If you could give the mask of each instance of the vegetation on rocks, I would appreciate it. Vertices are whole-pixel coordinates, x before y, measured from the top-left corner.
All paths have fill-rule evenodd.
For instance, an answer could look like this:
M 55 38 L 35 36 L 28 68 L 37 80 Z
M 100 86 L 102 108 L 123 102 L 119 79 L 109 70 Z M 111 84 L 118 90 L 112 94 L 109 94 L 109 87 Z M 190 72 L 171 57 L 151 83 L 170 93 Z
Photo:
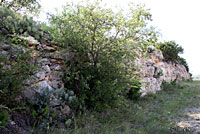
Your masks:
M 141 82 L 136 72 L 135 61 L 137 51 L 147 51 L 147 46 L 156 45 L 158 36 L 154 28 L 148 28 L 148 22 L 151 21 L 151 15 L 148 9 L 143 6 L 131 6 L 126 15 L 122 10 L 115 12 L 111 9 L 105 8 L 101 6 L 99 1 L 92 3 L 80 3 L 76 5 L 70 4 L 64 7 L 61 13 L 49 15 L 49 24 L 36 22 L 29 16 L 21 12 L 28 11 L 32 13 L 37 13 L 40 8 L 40 3 L 36 0 L 2 0 L 0 4 L 0 132 L 6 131 L 14 118 L 13 114 L 28 116 L 28 120 L 31 130 L 26 130 L 35 133 L 39 133 L 39 131 L 44 131 L 44 133 L 50 133 L 58 128 L 73 128 L 72 132 L 91 133 L 102 133 L 133 132 L 141 133 L 146 132 L 152 127 L 152 132 L 156 132 L 155 126 L 149 125 L 145 130 L 143 126 L 153 119 L 157 119 L 154 115 L 152 119 L 148 115 L 154 114 L 147 107 L 147 100 L 151 100 L 150 105 L 155 106 L 158 100 L 154 99 L 155 95 L 149 96 L 136 103 L 140 96 Z M 28 47 L 28 40 L 25 39 L 31 36 L 39 42 L 41 48 L 48 47 L 54 51 L 58 50 L 67 52 L 68 55 L 61 60 L 54 57 L 52 60 L 64 64 L 62 68 L 64 73 L 62 77 L 64 85 L 53 91 L 49 88 L 38 90 L 33 98 L 25 98 L 23 92 L 26 88 L 27 81 L 32 79 L 32 77 L 40 66 L 36 65 L 36 60 L 43 57 L 45 52 L 43 51 L 40 57 L 35 56 L 33 53 L 36 48 L 35 43 Z M 183 48 L 179 46 L 174 42 L 166 42 L 158 44 L 158 48 L 162 51 L 166 61 L 170 61 L 183 64 L 189 72 L 189 68 L 185 60 L 177 55 L 183 51 Z M 168 96 L 168 90 L 158 93 L 163 97 L 165 92 Z M 160 125 L 159 132 L 168 132 L 165 128 L 163 130 Z M 167 118 L 167 113 L 160 115 L 163 119 Z M 160 121 L 158 125 L 162 124 L 166 125 L 164 121 Z M 88 129 L 86 125 L 90 125 L 92 129 Z M 163 87 L 169 86 L 164 82 Z M 166 98 L 159 98 L 164 102 Z M 48 46 L 50 41 L 52 46 Z M 174 100 L 170 102 L 174 105 Z M 140 115 L 145 111 L 145 115 Z M 103 115 L 108 119 L 102 118 Z M 160 76 L 162 72 L 157 75 Z M 161 102 L 159 106 L 164 103 Z M 93 126 L 94 124 L 99 126 Z
M 138 96 L 140 87 L 140 83 L 134 75 L 134 61 L 135 52 L 130 50 L 138 46 L 138 44 L 131 42 L 140 36 L 144 37 L 141 32 L 146 26 L 147 21 L 150 20 L 150 13 L 142 7 L 138 7 L 135 9 L 130 9 L 129 16 L 124 16 L 122 11 L 115 13 L 110 9 L 106 9 L 101 7 L 98 2 L 85 6 L 81 5 L 69 5 L 64 8 L 62 14 L 58 15 L 51 15 L 50 21 L 52 26 L 53 36 L 64 46 L 61 47 L 68 49 L 72 56 L 70 59 L 66 59 L 66 72 L 64 80 L 66 88 L 74 91 L 78 98 L 79 108 L 94 109 L 100 111 L 111 106 L 116 106 L 116 101 L 121 95 L 123 96 L 125 90 L 128 89 L 129 98 L 134 99 L 134 96 Z
M 143 98 L 136 102 L 131 101 L 127 99 L 125 104 L 116 109 L 107 109 L 100 113 L 94 112 L 95 111 L 88 112 L 81 116 L 76 119 L 76 125 L 75 129 L 69 130 L 65 130 L 53 129 L 56 131 L 49 134 L 61 133 L 62 134 L 92 134 L 96 133 L 101 134 L 152 134 L 192 134 L 194 129 L 193 126 L 189 127 L 185 126 L 186 127 L 181 127 L 178 125 L 180 122 L 185 120 L 186 115 L 184 115 L 185 110 L 189 108 L 199 108 L 200 82 L 198 81 L 194 81 L 192 82 L 187 82 L 175 83 L 171 85 L 169 83 L 164 86 L 165 88 L 164 90 L 160 91 L 156 94 L 149 94 Z
M 46 31 L 43 29 L 42 28 L 43 24 L 41 24 L 33 20 L 33 17 L 30 17 L 26 15 L 22 15 L 18 13 L 16 13 L 12 10 L 4 6 L 0 8 L 0 33 L 5 36 L 7 37 L 12 36 L 17 36 L 21 35 L 26 36 L 32 36 L 42 43 L 45 43 L 45 39 L 51 40 L 51 38 L 49 35 L 48 31 Z
M 167 41 L 169 42 L 159 43 L 157 44 L 157 48 L 161 50 L 163 54 L 164 58 L 167 62 L 172 61 L 170 62 L 178 63 L 184 65 L 187 71 L 189 72 L 189 68 L 187 63 L 185 59 L 179 56 L 180 53 L 181 55 L 184 51 L 185 50 L 174 41 Z

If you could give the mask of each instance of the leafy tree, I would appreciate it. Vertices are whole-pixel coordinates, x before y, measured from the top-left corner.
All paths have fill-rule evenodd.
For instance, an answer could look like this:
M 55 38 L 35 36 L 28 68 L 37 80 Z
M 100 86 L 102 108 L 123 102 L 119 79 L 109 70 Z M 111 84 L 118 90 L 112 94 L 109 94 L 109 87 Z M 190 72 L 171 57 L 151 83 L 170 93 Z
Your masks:
M 50 21 L 52 28 L 50 29 L 54 39 L 61 43 L 63 47 L 68 49 L 72 53 L 71 60 L 66 60 L 66 74 L 64 79 L 66 83 L 65 86 L 71 90 L 74 90 L 79 99 L 80 104 L 89 108 L 93 108 L 100 109 L 104 107 L 108 107 L 113 105 L 119 94 L 124 93 L 124 89 L 136 90 L 133 95 L 139 94 L 139 87 L 135 87 L 134 67 L 133 61 L 135 55 L 133 49 L 139 45 L 133 41 L 140 40 L 145 40 L 147 33 L 144 35 L 147 24 L 147 21 L 151 20 L 151 13 L 142 6 L 137 6 L 135 9 L 131 7 L 127 16 L 121 10 L 116 13 L 110 9 L 102 8 L 97 1 L 94 3 L 87 3 L 86 6 L 80 4 L 76 5 L 68 5 L 64 7 L 62 14 L 52 15 L 50 17 Z
M 39 12 L 39 10 L 41 6 L 38 0 L 1 0 L 0 6 L 3 6 L 11 9 L 16 12 L 23 11 L 23 9 L 26 13 L 28 11 L 32 13 L 35 12 Z

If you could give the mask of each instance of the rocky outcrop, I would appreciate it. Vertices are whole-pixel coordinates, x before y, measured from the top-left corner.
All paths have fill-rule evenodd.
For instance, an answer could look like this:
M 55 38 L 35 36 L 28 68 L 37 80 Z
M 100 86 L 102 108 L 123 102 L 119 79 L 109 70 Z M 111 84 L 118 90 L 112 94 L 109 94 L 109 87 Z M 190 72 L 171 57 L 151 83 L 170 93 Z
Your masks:
M 35 74 L 32 75 L 32 79 L 26 81 L 26 86 L 24 91 L 25 97 L 32 98 L 36 92 L 40 92 L 46 88 L 50 90 L 54 90 L 64 88 L 64 84 L 62 80 L 63 72 L 63 59 L 69 58 L 69 54 L 65 51 L 61 51 L 56 49 L 56 44 L 46 41 L 46 44 L 41 44 L 31 36 L 26 38 L 28 41 L 28 48 L 26 48 L 13 44 L 11 48 L 9 45 L 5 44 L 1 46 L 2 54 L 7 55 L 10 49 L 15 52 L 19 51 L 25 51 L 27 49 L 35 47 L 31 54 L 32 58 L 36 58 L 37 59 L 35 63 L 39 67 Z M 170 62 L 165 62 L 161 51 L 154 49 L 156 48 L 151 48 L 147 54 L 139 53 L 135 60 L 135 64 L 139 70 L 137 72 L 142 82 L 142 87 L 141 92 L 143 96 L 150 92 L 155 93 L 161 89 L 161 85 L 163 81 L 170 82 L 174 80 L 180 81 L 190 79 L 190 74 L 186 70 L 186 69 L 183 65 Z
M 30 98 L 37 98 L 36 93 L 41 93 L 48 90 L 59 92 L 61 92 L 58 90 L 64 88 L 64 84 L 62 80 L 64 73 L 64 59 L 70 58 L 69 53 L 65 50 L 57 50 L 55 44 L 46 40 L 46 43 L 42 44 L 30 36 L 30 37 L 26 38 L 28 42 L 27 47 L 19 45 L 13 44 L 8 45 L 8 44 L 0 44 L 1 53 L 6 56 L 10 54 L 10 50 L 15 58 L 20 51 L 25 52 L 31 48 L 33 48 L 31 55 L 33 62 L 37 67 L 36 73 L 32 74 L 32 79 L 25 80 L 25 84 L 24 93 L 25 97 Z M 140 53 L 135 60 L 135 64 L 138 69 L 137 73 L 142 82 L 142 87 L 141 92 L 143 96 L 150 92 L 155 93 L 161 89 L 161 85 L 163 81 L 172 82 L 170 81 L 176 80 L 178 81 L 190 79 L 190 74 L 186 70 L 186 69 L 183 65 L 170 62 L 169 63 L 165 62 L 161 51 L 153 49 L 155 50 L 150 51 L 146 54 Z M 55 95 L 50 96 L 51 100 L 50 105 L 52 104 L 51 111 L 59 111 L 61 118 L 66 118 L 67 116 L 71 116 L 70 113 L 73 112 L 70 108 L 69 105 L 74 96 L 74 92 L 73 95 L 67 94 L 64 95 L 65 101 L 58 102 L 60 97 Z M 17 115 L 12 117 L 12 119 L 8 125 L 9 129 L 8 131 L 6 130 L 0 129 L 0 133 L 11 133 L 26 134 L 30 132 L 31 128 L 25 124 L 26 120 L 29 122 L 29 118 L 27 119 Z M 5 68 L 6 69 L 10 67 L 8 64 Z M 60 127 L 64 126 L 64 121 L 62 126 Z
M 138 72 L 140 80 L 141 78 L 142 83 L 142 87 L 141 91 L 142 95 L 143 96 L 150 92 L 153 93 L 157 93 L 155 92 L 161 90 L 161 85 L 163 81 L 170 82 L 175 80 L 178 81 L 186 80 L 190 79 L 190 75 L 187 71 L 184 65 L 178 64 L 171 62 L 165 62 L 164 59 L 163 55 L 161 51 L 154 49 L 156 48 L 151 48 L 151 51 L 148 51 L 147 55 L 146 53 L 146 56 L 142 54 L 138 54 L 138 56 L 135 61 L 136 66 L 138 67 Z
M 24 52 L 31 48 L 34 48 L 32 52 L 31 51 L 31 56 L 34 61 L 34 63 L 37 68 L 36 72 L 31 77 L 31 79 L 27 80 L 26 81 L 26 86 L 24 92 L 25 97 L 32 98 L 33 98 L 36 92 L 38 92 L 38 93 L 47 88 L 50 90 L 54 90 L 62 88 L 64 88 L 64 84 L 62 81 L 63 69 L 63 59 L 67 57 L 66 52 L 56 50 L 55 44 L 47 41 L 46 42 L 45 44 L 42 44 L 33 38 L 34 37 L 28 36 L 30 37 L 19 37 L 26 40 L 28 41 L 28 42 L 26 47 L 19 45 L 13 44 L 7 45 L 9 44 L 2 44 L 0 49 L 2 49 L 2 54 L 7 55 L 8 55 L 11 50 L 16 56 L 17 52 L 24 51 Z

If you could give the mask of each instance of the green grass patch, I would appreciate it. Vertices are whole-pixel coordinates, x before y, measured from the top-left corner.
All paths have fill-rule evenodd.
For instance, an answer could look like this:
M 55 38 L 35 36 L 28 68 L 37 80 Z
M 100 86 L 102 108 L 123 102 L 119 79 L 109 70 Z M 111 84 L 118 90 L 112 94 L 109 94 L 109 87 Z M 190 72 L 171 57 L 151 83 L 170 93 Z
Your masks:
M 125 103 L 118 108 L 112 109 L 107 110 L 101 113 L 89 112 L 83 115 L 76 118 L 76 125 L 75 129 L 67 131 L 58 130 L 54 133 L 68 134 L 66 133 L 83 134 L 183 134 L 187 132 L 179 132 L 172 129 L 176 124 L 174 122 L 174 117 L 183 117 L 183 112 L 185 108 L 199 106 L 200 100 L 200 81 L 195 81 L 191 82 L 181 82 L 178 86 L 174 86 L 174 88 L 170 87 L 168 91 L 167 89 L 161 91 L 156 94 L 151 94 L 146 96 L 137 102 L 130 101 L 125 99 Z
M 200 81 L 200 78 L 194 78 L 191 80 L 196 81 Z

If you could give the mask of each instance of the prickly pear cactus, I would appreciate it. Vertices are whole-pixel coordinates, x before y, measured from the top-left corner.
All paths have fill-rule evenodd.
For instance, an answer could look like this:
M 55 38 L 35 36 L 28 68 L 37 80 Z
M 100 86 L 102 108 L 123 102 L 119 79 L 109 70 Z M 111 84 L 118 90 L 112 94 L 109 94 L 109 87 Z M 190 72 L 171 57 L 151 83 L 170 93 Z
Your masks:
M 0 7 L 0 34 L 5 35 L 3 36 L 14 35 L 21 35 L 28 36 L 30 35 L 36 38 L 36 39 L 42 43 L 45 43 L 45 39 L 44 41 L 43 37 L 49 37 L 50 34 L 48 32 L 41 28 L 41 24 L 38 24 L 40 23 L 34 21 L 32 17 L 29 17 L 25 15 L 23 16 L 14 12 L 11 10 L 5 7 Z

